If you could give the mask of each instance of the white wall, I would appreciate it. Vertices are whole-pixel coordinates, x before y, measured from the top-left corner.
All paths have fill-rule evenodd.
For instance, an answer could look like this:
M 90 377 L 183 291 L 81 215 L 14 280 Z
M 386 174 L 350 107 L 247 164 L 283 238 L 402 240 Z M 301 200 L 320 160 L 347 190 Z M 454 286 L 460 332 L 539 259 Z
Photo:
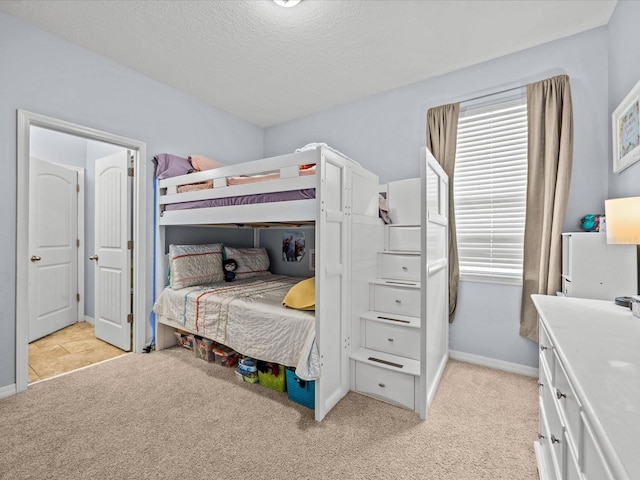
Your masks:
M 263 157 L 263 130 L 246 122 L 95 54 L 71 44 L 10 16 L 0 13 L 0 160 L 3 168 L 0 183 L 4 204 L 0 212 L 0 247 L 5 254 L 5 259 L 0 266 L 0 304 L 4 306 L 0 318 L 0 388 L 15 384 L 15 353 L 16 191 L 16 110 L 21 109 L 146 142 L 149 162 L 153 155 L 165 152 L 181 155 L 203 154 L 231 164 Z M 153 245 L 152 215 L 148 216 L 147 245 Z M 152 205 L 152 168 L 149 168 L 148 205 Z M 151 248 L 146 263 L 150 277 L 153 270 L 153 253 Z M 149 281 L 147 312 L 151 312 L 150 300 L 153 281 Z
M 381 182 L 419 176 L 419 148 L 425 144 L 426 112 L 429 107 L 470 98 L 563 73 L 570 75 L 574 110 L 574 161 L 571 191 L 564 230 L 575 231 L 579 220 L 586 213 L 602 212 L 607 189 L 607 29 L 603 27 L 438 77 L 337 107 L 265 130 L 265 155 L 269 156 L 289 151 L 309 142 L 325 142 L 342 151 L 379 175 Z M 537 344 L 518 336 L 518 328 L 521 287 L 463 282 L 460 288 L 458 311 L 450 332 L 451 349 L 529 366 L 537 366 Z
M 640 81 L 640 64 L 637 51 L 640 44 L 640 29 L 638 25 L 640 18 L 640 2 L 632 1 L 619 1 L 608 25 L 608 51 L 609 95 L 608 116 L 609 127 L 608 148 L 606 155 L 609 165 L 608 172 L 609 187 L 608 198 L 615 198 L 631 196 L 640 196 L 640 161 L 618 173 L 613 173 L 612 166 L 611 114 L 634 86 Z

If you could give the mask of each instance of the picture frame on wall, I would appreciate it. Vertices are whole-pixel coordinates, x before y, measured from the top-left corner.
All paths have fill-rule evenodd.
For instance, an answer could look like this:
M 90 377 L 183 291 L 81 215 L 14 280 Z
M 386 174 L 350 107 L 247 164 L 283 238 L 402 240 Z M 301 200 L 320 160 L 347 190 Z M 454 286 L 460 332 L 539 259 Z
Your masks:
M 615 110 L 612 114 L 612 134 L 613 156 L 613 172 L 618 173 L 630 166 L 640 159 L 640 82 L 638 82 Z

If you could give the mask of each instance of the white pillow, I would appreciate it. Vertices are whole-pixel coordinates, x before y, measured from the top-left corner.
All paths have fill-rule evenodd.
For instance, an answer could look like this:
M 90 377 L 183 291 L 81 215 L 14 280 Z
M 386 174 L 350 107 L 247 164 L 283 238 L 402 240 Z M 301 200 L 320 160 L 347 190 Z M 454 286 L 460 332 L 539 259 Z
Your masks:
M 171 272 L 170 279 L 170 287 L 175 290 L 194 285 L 201 285 L 224 281 L 224 273 L 222 267 L 222 253 L 223 245 L 216 242 L 216 244 L 192 245 L 170 245 L 169 249 L 170 267 Z
M 235 260 L 239 266 L 235 269 L 236 279 L 267 275 L 272 273 L 269 271 L 270 263 L 267 251 L 264 247 L 254 248 L 238 248 L 225 246 L 225 258 Z

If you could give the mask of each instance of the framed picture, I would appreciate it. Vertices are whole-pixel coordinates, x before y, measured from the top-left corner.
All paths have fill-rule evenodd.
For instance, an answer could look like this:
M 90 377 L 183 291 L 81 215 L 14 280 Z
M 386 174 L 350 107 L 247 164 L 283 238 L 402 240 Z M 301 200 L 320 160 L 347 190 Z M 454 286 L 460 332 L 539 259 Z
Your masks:
M 618 173 L 631 165 L 640 159 L 640 82 L 638 82 L 612 114 L 612 133 L 613 155 L 613 172 Z

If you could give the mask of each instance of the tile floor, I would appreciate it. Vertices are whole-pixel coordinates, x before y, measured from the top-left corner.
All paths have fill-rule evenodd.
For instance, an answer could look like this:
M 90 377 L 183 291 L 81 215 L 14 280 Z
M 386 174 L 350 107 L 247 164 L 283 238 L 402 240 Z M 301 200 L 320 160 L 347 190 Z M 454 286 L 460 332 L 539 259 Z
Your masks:
M 118 356 L 127 353 L 95 337 L 93 325 L 86 322 L 79 322 L 66 328 L 53 333 L 29 344 L 28 356 L 29 360 L 29 383 L 34 382 Z

